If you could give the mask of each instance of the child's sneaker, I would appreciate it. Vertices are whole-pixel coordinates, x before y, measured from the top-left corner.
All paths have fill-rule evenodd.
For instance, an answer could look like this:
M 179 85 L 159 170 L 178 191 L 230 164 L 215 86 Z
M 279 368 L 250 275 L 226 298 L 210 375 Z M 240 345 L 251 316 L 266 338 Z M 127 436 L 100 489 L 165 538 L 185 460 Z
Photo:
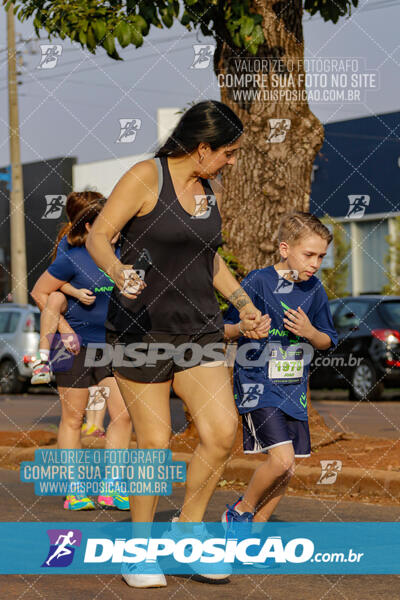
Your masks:
M 88 435 L 90 435 L 94 437 L 105 437 L 105 431 L 103 427 L 95 427 L 93 431 Z
M 230 505 L 227 504 L 227 510 L 222 514 L 221 521 L 224 523 L 241 522 L 248 523 L 252 523 L 254 515 L 250 512 L 246 512 L 240 513 L 235 509 L 238 504 L 242 501 L 243 497 L 240 497 L 234 504 Z
M 98 495 L 98 503 L 105 508 L 115 508 L 119 510 L 129 510 L 130 506 L 129 505 L 129 499 L 127 496 L 123 496 L 117 493 L 113 493 L 107 496 L 103 495 Z
M 251 536 L 251 529 L 254 515 L 250 512 L 239 513 L 236 509 L 236 506 L 241 502 L 242 498 L 241 496 L 236 502 L 231 505 L 226 504 L 227 509 L 223 514 L 221 518 L 222 523 L 227 523 L 226 538 L 244 539 L 245 538 Z
M 69 510 L 90 510 L 95 509 L 95 505 L 91 499 L 82 495 L 68 495 L 64 502 L 64 509 Z
M 51 379 L 51 372 L 49 362 L 38 357 L 35 361 L 31 363 L 30 367 L 31 366 L 33 373 L 31 380 L 31 385 L 39 384 L 43 384 L 50 383 Z
M 89 437 L 89 436 L 98 437 L 105 437 L 105 432 L 104 428 L 100 427 L 95 426 L 97 425 L 92 425 L 88 427 L 87 423 L 84 423 L 81 428 L 81 435 Z
M 129 586 L 139 588 L 163 587 L 167 586 L 167 581 L 157 562 L 155 563 L 143 563 L 139 564 L 131 563 L 121 563 L 121 571 L 122 577 Z

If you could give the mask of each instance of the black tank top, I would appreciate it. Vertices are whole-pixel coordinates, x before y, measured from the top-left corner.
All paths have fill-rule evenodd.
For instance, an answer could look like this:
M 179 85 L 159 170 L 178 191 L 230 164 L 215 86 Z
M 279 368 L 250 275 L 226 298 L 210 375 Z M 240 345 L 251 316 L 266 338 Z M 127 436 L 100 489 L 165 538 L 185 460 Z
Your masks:
M 125 225 L 121 233 L 121 263 L 133 265 L 144 247 L 150 252 L 153 265 L 145 277 L 146 287 L 136 299 L 127 299 L 115 286 L 110 299 L 107 328 L 119 333 L 140 334 L 151 332 L 167 332 L 175 334 L 196 334 L 219 331 L 223 331 L 223 321 L 213 286 L 213 264 L 216 251 L 222 243 L 221 230 L 221 218 L 214 194 L 208 180 L 201 179 L 206 197 L 197 195 L 196 202 L 201 206 L 197 216 L 193 216 L 183 208 L 176 196 L 168 166 L 167 157 L 155 158 L 158 170 L 159 193 L 157 203 L 150 213 L 139 217 L 135 216 Z

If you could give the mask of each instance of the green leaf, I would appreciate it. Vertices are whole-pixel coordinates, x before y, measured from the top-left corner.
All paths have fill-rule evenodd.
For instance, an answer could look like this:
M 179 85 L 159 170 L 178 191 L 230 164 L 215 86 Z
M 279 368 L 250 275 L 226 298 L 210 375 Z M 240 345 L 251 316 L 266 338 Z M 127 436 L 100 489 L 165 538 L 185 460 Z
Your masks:
M 79 40 L 83 46 L 84 44 L 85 46 L 87 37 L 85 32 L 81 30 L 79 32 Z
M 149 25 L 147 21 L 140 15 L 136 15 L 134 21 L 137 28 L 143 35 L 147 35 L 147 34 L 149 30 Z
M 240 48 L 241 46 L 242 48 L 242 42 L 239 33 L 236 33 L 232 35 L 232 39 L 235 45 Z
M 200 27 L 201 31 L 205 37 L 206 36 L 212 35 L 212 31 L 211 33 L 206 23 L 201 23 Z
M 140 47 L 143 43 L 143 37 L 141 33 L 134 24 L 130 24 L 131 36 L 131 43 L 133 43 L 136 47 Z
M 252 40 L 254 43 L 261 44 L 265 41 L 263 30 L 261 26 L 257 24 L 253 31 L 252 36 Z
M 162 21 L 167 28 L 169 28 L 172 26 L 173 22 L 173 17 L 170 15 L 168 10 L 166 9 L 165 9 L 161 11 L 161 17 Z
M 131 43 L 131 28 L 129 24 L 123 21 L 116 26 L 115 33 L 120 44 L 123 49 Z
M 241 27 L 240 32 L 242 37 L 250 35 L 254 28 L 254 22 L 252 18 L 247 16 L 246 16 L 241 19 Z
M 254 56 L 257 54 L 258 48 L 258 44 L 251 43 L 251 44 L 247 46 L 247 50 Z
M 186 26 L 192 22 L 192 18 L 190 14 L 186 11 L 185 11 L 182 16 L 180 20 L 181 24 L 185 26 Z
M 93 30 L 97 41 L 102 41 L 106 34 L 106 30 L 107 30 L 105 22 L 100 20 L 95 20 L 92 25 Z
M 87 46 L 90 51 L 93 51 L 96 47 L 97 44 L 96 39 L 92 28 L 91 25 L 88 29 L 87 34 Z
M 197 0 L 186 0 L 184 5 L 191 6 L 197 3 L 199 1 Z
M 111 55 L 115 52 L 116 52 L 114 39 L 112 35 L 108 34 L 106 38 L 104 40 L 102 44 L 102 45 L 105 49 L 107 53 L 107 54 Z
M 137 4 L 138 3 L 134 0 L 127 0 L 127 13 L 128 15 L 134 13 L 135 13 Z

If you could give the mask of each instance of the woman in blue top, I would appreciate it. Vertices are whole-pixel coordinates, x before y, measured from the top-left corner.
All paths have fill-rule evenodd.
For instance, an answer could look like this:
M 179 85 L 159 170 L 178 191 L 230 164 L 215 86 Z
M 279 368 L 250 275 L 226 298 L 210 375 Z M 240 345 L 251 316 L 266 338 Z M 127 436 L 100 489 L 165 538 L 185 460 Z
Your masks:
M 111 365 L 101 366 L 86 366 L 85 359 L 89 344 L 97 345 L 96 360 L 100 359 L 102 354 L 101 345 L 105 343 L 105 324 L 111 292 L 114 284 L 96 265 L 85 248 L 86 238 L 92 224 L 102 209 L 102 203 L 98 202 L 82 210 L 77 216 L 67 237 L 68 247 L 66 251 L 58 252 L 56 259 L 37 281 L 31 294 L 38 306 L 42 309 L 51 293 L 56 292 L 67 282 L 77 288 L 87 288 L 95 294 L 95 302 L 89 305 L 84 305 L 71 295 L 65 302 L 64 312 L 59 321 L 58 330 L 61 335 L 61 342 L 57 350 L 57 355 L 52 362 L 52 368 L 55 373 L 62 411 L 61 420 L 58 432 L 58 449 L 80 449 L 80 438 L 81 426 L 88 399 L 88 389 L 92 386 L 101 386 L 109 390 L 107 402 L 111 420 L 106 435 L 106 448 L 126 448 L 129 444 L 132 429 L 131 420 L 111 370 Z M 95 508 L 93 502 L 87 497 L 69 494 L 63 507 L 74 510 Z M 128 499 L 115 494 L 114 504 L 117 508 L 128 509 Z M 75 334 L 72 354 L 70 337 L 71 327 Z M 53 342 L 53 357 L 55 351 Z

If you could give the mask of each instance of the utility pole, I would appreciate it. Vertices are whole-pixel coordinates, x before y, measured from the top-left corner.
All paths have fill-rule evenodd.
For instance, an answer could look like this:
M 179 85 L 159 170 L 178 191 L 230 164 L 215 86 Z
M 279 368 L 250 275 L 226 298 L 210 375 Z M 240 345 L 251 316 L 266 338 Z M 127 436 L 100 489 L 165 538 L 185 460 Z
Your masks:
M 23 187 L 22 168 L 20 158 L 20 148 L 18 102 L 16 67 L 15 33 L 14 24 L 14 4 L 8 6 L 7 17 L 8 65 L 9 118 L 10 161 L 11 167 L 10 214 L 11 271 L 11 294 L 14 302 L 24 304 L 28 303 L 25 227 L 24 196 Z

